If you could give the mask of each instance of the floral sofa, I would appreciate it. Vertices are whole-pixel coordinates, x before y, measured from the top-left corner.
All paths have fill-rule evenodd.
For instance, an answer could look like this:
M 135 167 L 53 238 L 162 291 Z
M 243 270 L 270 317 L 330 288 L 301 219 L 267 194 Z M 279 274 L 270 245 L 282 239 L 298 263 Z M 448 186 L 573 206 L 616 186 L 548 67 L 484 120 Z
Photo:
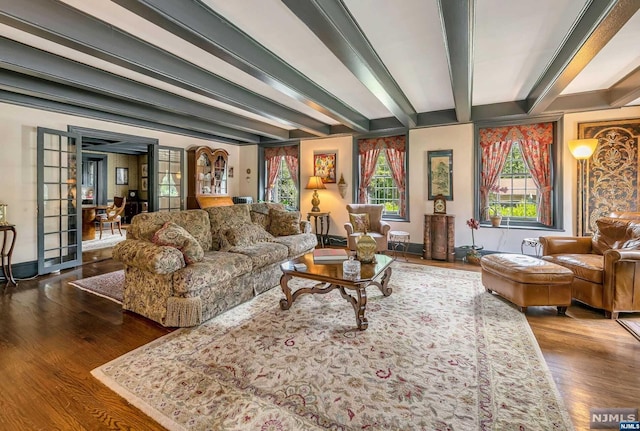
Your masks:
M 281 274 L 280 264 L 310 251 L 318 244 L 308 221 L 301 221 L 299 212 L 285 211 L 281 205 L 270 203 L 255 203 L 173 212 L 157 212 L 140 214 L 134 217 L 127 231 L 127 239 L 114 246 L 113 257 L 124 264 L 125 278 L 123 308 L 146 317 L 168 327 L 184 327 L 197 325 L 278 285 Z

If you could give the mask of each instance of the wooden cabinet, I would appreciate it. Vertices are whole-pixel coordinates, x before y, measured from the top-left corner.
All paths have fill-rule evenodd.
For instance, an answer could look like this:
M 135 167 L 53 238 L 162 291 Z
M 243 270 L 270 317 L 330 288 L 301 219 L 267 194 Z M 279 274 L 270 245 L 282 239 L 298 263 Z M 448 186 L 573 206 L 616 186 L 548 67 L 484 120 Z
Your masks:
M 423 256 L 425 259 L 444 260 L 452 263 L 455 259 L 455 251 L 454 247 L 455 235 L 455 219 L 453 215 L 437 214 L 426 214 L 424 222 L 424 245 Z
M 208 147 L 198 147 L 187 151 L 188 157 L 188 164 L 190 172 L 188 183 L 187 209 L 195 209 L 221 205 L 233 205 L 232 199 L 228 196 L 228 153 L 223 149 L 212 149 Z

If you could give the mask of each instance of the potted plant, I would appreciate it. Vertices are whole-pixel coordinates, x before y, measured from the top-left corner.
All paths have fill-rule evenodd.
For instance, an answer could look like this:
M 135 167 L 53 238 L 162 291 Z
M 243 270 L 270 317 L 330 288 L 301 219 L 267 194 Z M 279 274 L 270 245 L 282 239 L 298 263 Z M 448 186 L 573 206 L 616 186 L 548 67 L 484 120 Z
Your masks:
M 500 197 L 500 193 L 506 193 L 509 189 L 506 187 L 500 187 L 498 183 L 490 188 L 490 192 L 495 193 L 496 197 L 496 201 L 491 205 L 489 207 L 489 216 L 491 223 L 493 227 L 499 227 L 501 223 L 502 219 Z
M 466 221 L 467 226 L 471 229 L 472 243 L 471 247 L 467 246 L 468 250 L 465 257 L 466 262 L 474 264 L 479 264 L 481 256 L 479 251 L 483 248 L 480 246 L 476 246 L 475 242 L 474 231 L 478 229 L 480 225 L 479 221 L 473 218 Z

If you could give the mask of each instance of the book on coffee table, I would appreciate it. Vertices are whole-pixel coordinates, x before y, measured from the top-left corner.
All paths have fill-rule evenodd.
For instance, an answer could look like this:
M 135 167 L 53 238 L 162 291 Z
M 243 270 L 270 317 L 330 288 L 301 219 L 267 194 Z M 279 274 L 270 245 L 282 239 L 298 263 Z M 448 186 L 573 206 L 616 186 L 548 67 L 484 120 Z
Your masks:
M 346 249 L 326 248 L 321 249 L 314 249 L 313 253 L 314 263 L 338 263 L 348 259 L 348 255 Z

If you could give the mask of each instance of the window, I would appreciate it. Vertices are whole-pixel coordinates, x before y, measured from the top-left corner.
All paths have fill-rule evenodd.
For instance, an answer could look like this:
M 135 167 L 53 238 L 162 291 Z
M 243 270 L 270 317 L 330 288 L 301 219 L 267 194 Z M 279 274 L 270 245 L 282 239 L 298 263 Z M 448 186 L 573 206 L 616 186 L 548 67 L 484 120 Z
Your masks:
M 478 151 L 480 162 L 479 175 L 479 199 L 478 212 L 480 220 L 485 221 L 494 215 L 501 215 L 510 226 L 556 228 L 559 224 L 559 176 L 554 173 L 556 166 L 553 161 L 558 159 L 560 152 L 557 145 L 558 127 L 557 122 L 543 122 L 534 124 L 512 125 L 501 127 L 478 127 Z
M 384 153 L 378 157 L 376 164 L 375 172 L 367 191 L 367 199 L 370 204 L 384 204 L 383 215 L 399 215 L 400 203 L 399 192 L 393 180 L 387 159 Z
M 265 176 L 265 200 L 268 201 L 281 203 L 290 209 L 298 209 L 299 195 L 299 180 L 298 145 L 288 145 L 290 146 L 270 147 L 264 148 Z
M 408 213 L 406 202 L 406 178 L 407 174 L 406 165 L 406 135 L 357 139 L 357 150 L 359 158 L 359 176 L 358 203 L 384 204 L 383 217 L 404 219 Z

